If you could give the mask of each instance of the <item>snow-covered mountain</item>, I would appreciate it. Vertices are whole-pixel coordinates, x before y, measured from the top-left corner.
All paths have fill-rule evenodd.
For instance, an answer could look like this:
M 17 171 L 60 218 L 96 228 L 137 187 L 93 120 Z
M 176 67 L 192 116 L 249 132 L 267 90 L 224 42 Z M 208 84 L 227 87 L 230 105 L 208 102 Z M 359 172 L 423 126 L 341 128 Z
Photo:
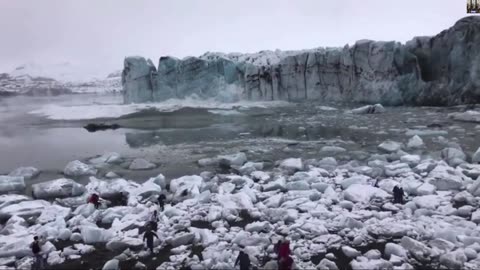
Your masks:
M 16 95 L 20 94 L 31 95 L 54 95 L 76 93 L 94 93 L 117 92 L 121 91 L 121 70 L 108 74 L 97 69 L 67 62 L 49 65 L 41 65 L 34 63 L 29 63 L 18 67 L 9 73 L 0 73 L 0 95 Z

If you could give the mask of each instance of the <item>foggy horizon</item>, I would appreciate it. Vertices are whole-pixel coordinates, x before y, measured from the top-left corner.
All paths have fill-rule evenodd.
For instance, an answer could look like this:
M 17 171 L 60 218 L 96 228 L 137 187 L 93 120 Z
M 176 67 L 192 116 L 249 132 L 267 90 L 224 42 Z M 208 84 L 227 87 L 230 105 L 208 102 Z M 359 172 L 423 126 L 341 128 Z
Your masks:
M 66 62 L 92 67 L 106 73 L 121 70 L 125 56 L 137 55 L 152 59 L 156 65 L 160 56 L 168 55 L 180 58 L 200 55 L 206 52 L 243 53 L 252 53 L 264 50 L 296 50 L 320 47 L 342 47 L 361 39 L 405 42 L 416 36 L 434 35 L 450 27 L 457 21 L 466 16 L 466 7 L 463 1 L 434 0 L 418 1 L 408 0 L 398 4 L 376 0 L 364 1 L 360 4 L 350 0 L 340 2 L 296 1 L 294 5 L 284 0 L 279 1 L 265 0 L 258 3 L 250 0 L 239 3 L 226 3 L 218 0 L 196 1 L 153 1 L 119 2 L 110 0 L 99 2 L 92 1 L 70 2 L 56 0 L 36 1 L 0 1 L 0 23 L 9 26 L 1 29 L 2 42 L 0 72 L 11 72 L 14 68 L 24 64 L 48 65 Z

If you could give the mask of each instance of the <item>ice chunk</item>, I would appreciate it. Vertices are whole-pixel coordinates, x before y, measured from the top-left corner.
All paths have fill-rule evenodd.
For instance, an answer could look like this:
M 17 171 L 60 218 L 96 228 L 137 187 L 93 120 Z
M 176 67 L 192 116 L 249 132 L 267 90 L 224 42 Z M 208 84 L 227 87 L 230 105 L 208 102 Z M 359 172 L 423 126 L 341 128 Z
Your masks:
M 325 258 L 320 261 L 321 262 L 317 265 L 317 269 L 320 270 L 337 270 L 339 269 L 336 264 L 332 261 L 326 258 Z
M 189 176 L 182 176 L 182 177 L 171 180 L 170 185 L 170 190 L 174 193 L 174 197 L 180 198 L 185 196 L 181 195 L 183 194 L 194 196 L 199 195 L 201 189 L 204 184 L 204 181 L 202 177 L 197 175 L 191 175 Z
M 57 205 L 52 205 L 44 208 L 37 220 L 37 223 L 44 224 L 53 221 L 58 217 L 60 217 L 64 219 L 71 214 L 71 209 Z
M 282 161 L 279 166 L 280 168 L 285 169 L 291 171 L 295 171 L 302 170 L 303 168 L 303 163 L 301 158 L 290 158 Z
M 104 265 L 102 269 L 103 270 L 120 270 L 119 266 L 120 264 L 119 260 L 115 259 L 110 259 L 112 260 L 107 261 Z
M 76 160 L 69 163 L 68 163 L 64 170 L 64 174 L 68 176 L 79 177 L 77 176 L 90 175 L 94 175 L 97 173 L 97 169 L 78 160 Z
M 218 236 L 210 230 L 208 229 L 204 229 L 190 228 L 190 231 L 198 235 L 199 235 L 199 237 L 203 247 L 208 247 L 208 246 L 216 244 L 219 240 Z
M 414 135 L 414 136 L 410 138 L 407 144 L 407 148 L 412 149 L 418 149 L 424 147 L 424 143 L 422 139 L 422 138 L 417 135 Z
M 389 194 L 382 190 L 368 185 L 352 184 L 354 185 L 349 186 L 344 192 L 344 198 L 347 200 L 354 202 L 362 202 L 367 203 L 373 198 L 380 198 L 384 199 L 389 197 Z
M 31 217 L 40 215 L 43 210 L 47 207 L 51 205 L 49 202 L 42 200 L 35 200 L 33 201 L 22 201 L 16 204 L 9 205 L 0 209 L 0 217 L 11 217 L 12 215 L 16 215 L 27 219 Z
M 423 195 L 425 196 L 420 196 L 413 198 L 413 202 L 415 202 L 418 208 L 435 209 L 439 206 L 442 200 L 442 199 L 440 196 L 436 195 Z
M 74 244 L 74 248 L 78 250 L 80 253 L 81 254 L 87 254 L 92 252 L 96 250 L 95 249 L 94 247 L 90 245 L 87 245 L 79 243 L 78 244 Z
M 280 177 L 274 181 L 270 182 L 267 184 L 263 186 L 264 193 L 265 192 L 277 190 L 285 190 L 286 188 L 286 180 L 284 177 Z
M 465 163 L 466 157 L 465 153 L 460 149 L 449 147 L 450 148 L 446 148 L 441 151 L 442 158 L 451 166 L 455 167 L 463 163 Z
M 287 183 L 286 188 L 288 190 L 308 190 L 310 189 L 310 185 L 305 181 L 294 181 L 296 182 L 291 182 Z
M 113 164 L 120 163 L 122 159 L 120 155 L 121 154 L 119 154 L 115 152 L 108 152 L 110 153 L 106 153 L 101 156 L 94 158 L 93 158 L 88 161 L 92 164 L 103 164 L 101 163 Z
M 418 155 L 405 155 L 400 158 L 401 163 L 402 162 L 407 163 L 410 167 L 414 167 L 418 165 L 420 162 L 421 161 L 421 157 Z
M 220 165 L 229 167 L 232 166 L 241 166 L 248 161 L 245 153 L 241 152 L 238 153 L 229 155 L 222 155 L 218 156 L 219 163 Z
M 357 114 L 377 114 L 386 112 L 386 109 L 380 104 L 377 104 L 373 105 L 368 105 L 354 109 L 353 109 L 348 113 Z
M 480 112 L 472 110 L 467 110 L 469 111 L 462 112 L 452 113 L 448 115 L 448 117 L 458 121 L 469 122 L 480 123 Z
M 464 179 L 460 172 L 449 167 L 442 162 L 444 164 L 440 164 L 431 171 L 428 176 L 430 184 L 436 186 L 437 190 L 443 190 L 447 191 L 452 190 L 460 190 L 463 185 Z
M 441 255 L 439 260 L 441 265 L 448 267 L 448 269 L 459 269 L 463 268 L 464 263 L 468 260 L 465 254 L 462 250 L 457 250 L 453 252 L 449 252 L 445 254 Z
M 394 141 L 388 140 L 386 141 L 385 141 L 378 146 L 379 149 L 387 153 L 392 153 L 396 152 L 401 149 L 402 145 L 403 144 Z
M 393 243 L 387 243 L 385 247 L 385 251 L 384 252 L 387 259 L 389 259 L 391 255 L 394 255 L 403 258 L 407 259 L 407 251 L 400 245 Z
M 254 222 L 246 225 L 245 230 L 249 232 L 267 232 L 271 230 L 272 230 L 272 228 L 271 224 L 266 221 L 260 222 L 259 220 L 258 222 Z
M 406 236 L 404 236 L 401 241 L 401 246 L 404 248 L 417 259 L 417 260 L 422 261 L 428 260 L 428 257 L 432 254 L 432 250 L 429 248 L 424 244 L 418 241 Z
M 77 196 L 82 195 L 86 190 L 84 186 L 70 179 L 62 178 L 32 185 L 33 193 L 36 198 L 42 199 L 59 198 Z
M 106 244 L 106 248 L 109 250 L 114 251 L 122 251 L 128 248 L 134 250 L 138 250 L 142 248 L 144 244 L 142 240 L 137 238 L 125 237 L 114 237 Z
M 350 258 L 355 258 L 361 255 L 361 253 L 357 250 L 351 247 L 347 246 L 342 246 L 342 251 L 345 255 L 346 256 Z
M 385 174 L 388 176 L 392 177 L 396 176 L 400 176 L 411 172 L 410 166 L 408 164 L 404 163 L 393 163 L 385 166 Z
M 335 146 L 323 146 L 320 151 L 326 153 L 333 153 L 331 154 L 338 153 L 342 153 L 347 151 L 346 149 L 341 147 Z
M 437 188 L 433 185 L 428 183 L 425 183 L 418 187 L 415 193 L 415 195 L 421 195 L 419 196 L 426 195 L 431 195 L 435 193 L 436 189 Z
M 225 195 L 218 195 L 217 198 L 218 202 L 225 208 L 230 209 L 250 209 L 254 208 L 252 200 L 253 199 L 246 194 L 242 192 L 242 193 L 231 194 Z
M 155 168 L 156 166 L 155 164 L 148 161 L 144 159 L 140 158 L 135 158 L 131 163 L 129 167 L 130 170 L 147 170 Z
M 367 184 L 370 177 L 369 177 L 362 175 L 357 175 L 345 179 L 340 183 L 343 189 L 347 189 L 350 186 L 354 184 L 360 184 L 365 185 Z
M 204 158 L 197 161 L 198 165 L 203 167 L 208 166 L 214 166 L 218 164 L 219 163 L 219 159 L 217 158 Z
M 20 167 L 16 169 L 9 173 L 9 176 L 18 177 L 23 177 L 25 181 L 26 180 L 30 180 L 34 178 L 39 175 L 40 172 L 37 168 L 33 167 Z
M 193 233 L 187 233 L 183 232 L 181 233 L 177 233 L 170 241 L 170 245 L 171 243 L 172 247 L 178 247 L 182 245 L 186 245 L 190 244 L 194 241 L 195 237 L 195 234 Z
M 118 179 L 103 181 L 98 179 L 94 177 L 90 177 L 90 183 L 86 187 L 87 191 L 91 193 L 96 193 L 105 198 L 110 198 L 116 196 L 121 192 L 128 193 L 133 190 L 141 186 L 137 183 L 123 179 Z
M 480 146 L 474 154 L 473 153 L 472 159 L 472 163 L 480 163 Z
M 106 230 L 101 228 L 90 226 L 81 226 L 80 230 L 81 232 L 82 238 L 84 243 L 88 244 L 101 243 L 105 243 L 107 242 L 114 237 L 114 233 L 109 230 Z
M 12 192 L 23 192 L 25 188 L 25 184 L 24 179 L 23 177 L 13 176 L 0 176 L 0 194 Z

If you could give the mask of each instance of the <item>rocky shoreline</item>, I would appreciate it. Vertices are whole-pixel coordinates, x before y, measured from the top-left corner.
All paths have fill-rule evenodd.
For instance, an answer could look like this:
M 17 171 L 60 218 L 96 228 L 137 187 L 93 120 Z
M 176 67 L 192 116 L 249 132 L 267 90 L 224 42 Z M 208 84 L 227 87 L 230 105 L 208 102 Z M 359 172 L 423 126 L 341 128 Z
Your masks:
M 466 155 L 458 143 L 451 142 L 442 150 L 440 159 L 431 158 L 420 135 L 414 135 L 405 142 L 386 141 L 378 145 L 378 151 L 363 161 L 351 160 L 340 162 L 333 157 L 318 159 L 287 158 L 268 165 L 261 161 L 251 160 L 248 153 L 241 152 L 198 160 L 199 165 L 218 169 L 168 180 L 161 174 L 142 183 L 120 178 L 113 172 L 100 177 L 98 169 L 109 164 L 125 163 L 124 158 L 113 152 L 89 160 L 70 162 L 63 171 L 65 178 L 45 182 L 32 185 L 34 199 L 24 195 L 8 194 L 0 195 L 0 216 L 3 221 L 0 231 L 0 264 L 9 269 L 29 269 L 32 262 L 29 246 L 34 235 L 42 235 L 47 241 L 42 250 L 48 255 L 49 269 L 177 269 L 183 267 L 194 269 L 231 269 L 240 248 L 249 254 L 253 265 L 267 269 L 275 269 L 273 243 L 284 237 L 290 240 L 293 258 L 297 269 L 403 269 L 448 268 L 477 269 L 480 265 L 480 228 L 480 213 L 478 209 L 480 193 L 480 151 Z M 161 193 L 167 194 L 169 203 L 161 214 L 154 257 L 145 251 L 142 239 L 145 224 L 152 211 L 159 208 L 153 201 Z M 40 172 L 32 167 L 24 167 L 13 171 L 7 176 L 0 176 L 0 188 L 3 193 L 23 192 L 26 180 L 35 178 Z M 392 188 L 397 185 L 402 186 L 407 195 L 405 204 L 392 204 Z M 129 170 L 150 170 L 156 165 L 142 158 L 130 161 Z M 97 210 L 86 201 L 93 192 L 112 203 Z M 113 200 L 121 191 L 128 194 L 128 205 L 119 205 Z M 89 177 L 89 184 L 83 185 L 70 178 Z M 329 151 L 340 151 L 340 147 L 330 146 Z M 368 108 L 359 111 L 375 111 Z

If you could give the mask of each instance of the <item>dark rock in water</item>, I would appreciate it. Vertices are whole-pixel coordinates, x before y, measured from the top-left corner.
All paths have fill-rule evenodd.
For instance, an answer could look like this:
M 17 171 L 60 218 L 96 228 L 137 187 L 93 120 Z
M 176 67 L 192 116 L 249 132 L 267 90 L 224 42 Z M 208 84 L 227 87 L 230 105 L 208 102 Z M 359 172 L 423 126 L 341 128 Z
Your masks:
M 90 132 L 93 132 L 106 130 L 111 129 L 115 130 L 121 127 L 120 125 L 116 124 L 105 124 L 101 123 L 101 124 L 90 123 L 83 127 Z

